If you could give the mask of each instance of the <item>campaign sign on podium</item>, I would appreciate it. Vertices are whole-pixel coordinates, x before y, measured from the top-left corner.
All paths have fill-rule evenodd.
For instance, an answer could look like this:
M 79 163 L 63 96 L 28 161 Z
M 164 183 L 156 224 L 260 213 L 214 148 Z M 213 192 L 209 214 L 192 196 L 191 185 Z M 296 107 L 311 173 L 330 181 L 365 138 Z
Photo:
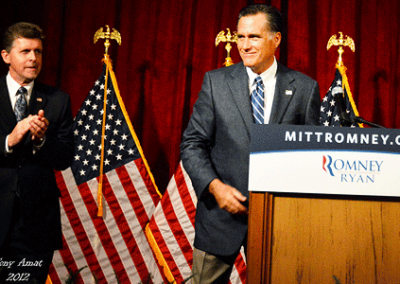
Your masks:
M 251 145 L 249 183 L 249 191 L 260 192 L 275 192 L 321 194 L 360 195 L 400 197 L 400 130 L 394 129 L 383 129 L 336 127 L 282 125 L 260 125 L 254 124 L 251 130 Z

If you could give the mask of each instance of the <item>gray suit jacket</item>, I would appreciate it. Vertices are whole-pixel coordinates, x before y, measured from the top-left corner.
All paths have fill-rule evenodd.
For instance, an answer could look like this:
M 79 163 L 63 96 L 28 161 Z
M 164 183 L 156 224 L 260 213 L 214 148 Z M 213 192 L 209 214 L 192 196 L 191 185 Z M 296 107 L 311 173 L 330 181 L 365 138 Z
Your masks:
M 250 144 L 250 125 L 254 123 L 252 112 L 248 82 L 248 75 L 242 62 L 231 66 L 211 71 L 205 74 L 202 89 L 194 106 L 192 115 L 187 128 L 184 133 L 181 145 L 181 157 L 183 164 L 191 179 L 198 198 L 195 225 L 195 237 L 194 246 L 199 249 L 217 255 L 231 255 L 238 252 L 247 232 L 247 216 L 239 215 L 235 216 L 220 208 L 212 195 L 208 193 L 208 185 L 212 180 L 217 178 L 239 190 L 244 196 L 248 197 L 248 175 Z M 318 83 L 304 74 L 290 69 L 278 63 L 277 77 L 274 97 L 270 120 L 270 124 L 319 124 L 319 115 L 320 97 Z M 293 95 L 287 95 L 285 90 L 291 90 Z M 244 205 L 248 207 L 247 200 Z

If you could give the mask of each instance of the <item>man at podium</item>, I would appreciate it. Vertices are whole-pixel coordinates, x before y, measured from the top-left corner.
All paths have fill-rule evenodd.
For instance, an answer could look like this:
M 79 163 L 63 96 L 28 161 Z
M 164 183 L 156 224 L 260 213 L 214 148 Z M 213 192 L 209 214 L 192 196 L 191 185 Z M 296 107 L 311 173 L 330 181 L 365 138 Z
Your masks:
M 183 164 L 191 179 L 198 198 L 195 226 L 195 236 L 193 258 L 193 275 L 194 283 L 228 283 L 232 267 L 242 245 L 246 247 L 248 196 L 248 176 L 250 145 L 250 127 L 252 123 L 304 124 L 319 125 L 319 115 L 320 97 L 318 83 L 305 75 L 290 69 L 276 61 L 275 52 L 281 41 L 283 20 L 279 10 L 274 7 L 265 5 L 252 5 L 245 8 L 240 12 L 237 29 L 238 39 L 238 49 L 243 62 L 205 73 L 203 84 L 187 128 L 184 133 L 181 148 L 181 156 Z

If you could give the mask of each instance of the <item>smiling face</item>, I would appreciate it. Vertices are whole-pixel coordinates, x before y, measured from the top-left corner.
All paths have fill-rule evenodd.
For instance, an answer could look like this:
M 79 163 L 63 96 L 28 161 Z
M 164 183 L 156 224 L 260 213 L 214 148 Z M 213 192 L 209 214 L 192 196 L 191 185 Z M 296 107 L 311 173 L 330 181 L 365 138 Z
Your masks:
M 274 60 L 274 54 L 281 41 L 281 33 L 279 32 L 275 33 L 270 31 L 268 25 L 266 14 L 261 13 L 254 15 L 245 16 L 239 19 L 237 30 L 238 40 L 237 46 L 241 57 L 245 66 L 251 68 L 253 72 L 260 74 L 267 70 L 272 64 Z
M 1 54 L 3 59 L 6 64 L 9 64 L 9 71 L 12 78 L 23 87 L 35 79 L 39 74 L 41 70 L 42 64 L 42 54 L 43 48 L 41 39 L 16 38 L 10 51 L 2 50 Z

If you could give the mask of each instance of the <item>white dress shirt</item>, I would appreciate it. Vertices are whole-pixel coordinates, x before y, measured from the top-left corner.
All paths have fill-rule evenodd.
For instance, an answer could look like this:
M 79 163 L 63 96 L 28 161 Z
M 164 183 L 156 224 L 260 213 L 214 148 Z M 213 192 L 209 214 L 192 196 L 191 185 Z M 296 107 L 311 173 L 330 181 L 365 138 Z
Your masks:
M 19 91 L 17 90 L 21 87 L 11 76 L 9 72 L 6 77 L 6 82 L 9 94 L 12 107 L 13 111 L 18 97 L 17 93 Z M 23 87 L 27 90 L 26 99 L 27 103 L 27 107 L 29 106 L 29 102 L 32 92 L 34 84 L 34 80 L 27 85 Z M 13 149 L 9 149 L 8 144 L 8 139 L 9 135 L 7 135 L 5 142 L 5 147 L 6 153 L 11 153 Z

